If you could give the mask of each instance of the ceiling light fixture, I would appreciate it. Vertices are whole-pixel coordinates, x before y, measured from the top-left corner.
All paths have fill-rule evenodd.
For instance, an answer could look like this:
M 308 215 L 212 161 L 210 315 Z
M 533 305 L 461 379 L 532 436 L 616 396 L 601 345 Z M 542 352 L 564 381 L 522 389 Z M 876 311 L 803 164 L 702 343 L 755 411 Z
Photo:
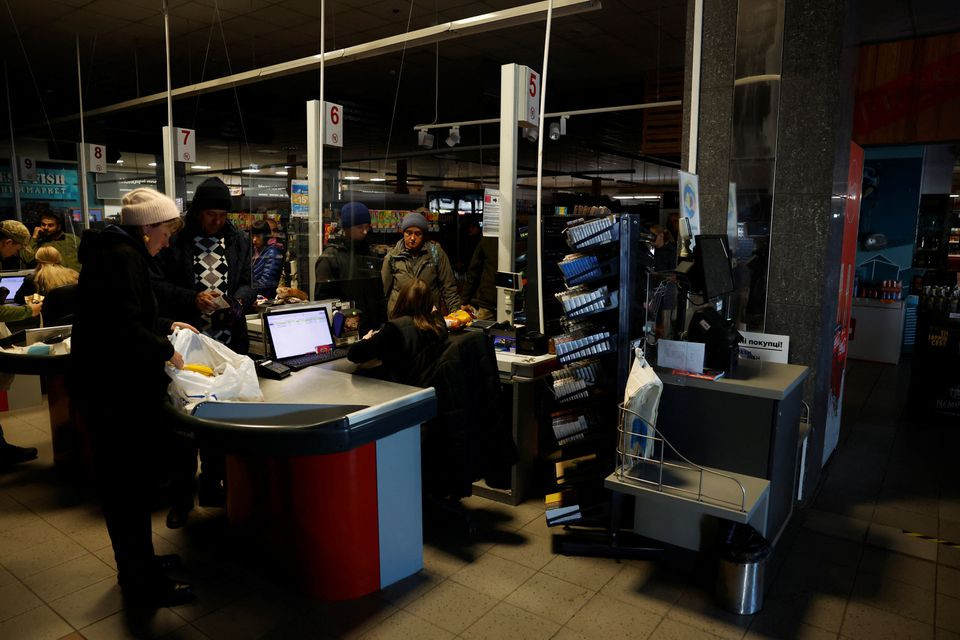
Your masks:
M 561 136 L 559 123 L 555 122 L 549 124 L 549 139 L 552 141 L 557 141 Z
M 280 171 L 275 171 L 275 175 L 283 176 L 287 176 L 288 174 L 288 172 L 284 170 L 278 170 Z
M 146 166 L 151 167 L 156 167 L 157 165 L 157 163 L 155 162 L 151 162 Z
M 522 137 L 535 143 L 538 139 L 539 134 L 537 128 L 524 128 L 522 131 Z
M 192 165 L 191 168 L 197 170 L 202 170 L 211 169 L 212 167 L 208 165 Z
M 253 174 L 260 173 L 260 168 L 256 165 L 252 165 L 248 168 L 244 169 L 241 170 L 241 173 L 249 174 Z
M 353 181 L 359 181 L 361 178 L 359 176 L 351 175 L 349 176 L 343 176 L 342 180 Z
M 449 133 L 445 141 L 448 146 L 452 147 L 456 145 L 461 142 L 460 130 L 460 126 L 454 126 L 450 128 Z
M 425 129 L 419 129 L 418 132 L 418 145 L 425 148 L 433 148 L 435 138 L 433 134 L 431 134 Z
M 119 158 L 115 163 L 115 164 L 120 165 L 124 164 L 124 160 L 121 158 Z
M 642 195 L 618 195 L 612 196 L 613 199 L 622 200 L 657 200 L 661 199 L 661 195 L 657 194 L 644 194 Z
M 386 180 L 387 179 L 380 177 L 376 177 L 378 178 L 372 178 L 371 177 L 370 182 L 385 182 Z

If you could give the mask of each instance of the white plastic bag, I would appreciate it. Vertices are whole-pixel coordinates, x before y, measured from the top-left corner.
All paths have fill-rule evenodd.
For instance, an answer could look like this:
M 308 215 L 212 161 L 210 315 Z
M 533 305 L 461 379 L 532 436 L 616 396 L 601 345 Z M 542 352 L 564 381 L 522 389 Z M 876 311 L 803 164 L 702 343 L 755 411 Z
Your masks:
M 646 360 L 641 349 L 636 347 L 634 360 L 626 384 L 624 396 L 624 406 L 629 410 L 624 412 L 624 451 L 634 456 L 649 458 L 654 455 L 655 440 L 654 439 L 660 398 L 663 384 L 651 366 Z
M 254 364 L 250 358 L 238 354 L 208 336 L 183 329 L 177 329 L 170 338 L 175 350 L 182 355 L 185 364 L 201 364 L 211 367 L 216 375 L 211 377 L 191 371 L 179 370 L 168 364 L 165 369 L 172 381 L 167 389 L 175 406 L 188 413 L 198 404 L 206 400 L 260 402 L 264 401 Z

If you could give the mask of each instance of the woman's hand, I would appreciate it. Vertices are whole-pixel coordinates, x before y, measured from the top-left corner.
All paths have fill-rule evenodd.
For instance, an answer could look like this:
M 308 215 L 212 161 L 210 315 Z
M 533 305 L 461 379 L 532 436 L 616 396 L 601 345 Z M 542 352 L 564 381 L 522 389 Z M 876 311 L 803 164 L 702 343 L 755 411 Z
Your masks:
M 364 335 L 362 339 L 366 340 L 370 339 L 378 333 L 378 330 L 373 330 L 371 329 Z
M 37 303 L 27 302 L 27 306 L 31 309 L 32 316 L 35 317 L 41 313 L 42 307 L 42 302 Z
M 173 322 L 170 328 L 170 332 L 173 333 L 177 328 L 188 330 L 194 333 L 200 333 L 197 329 L 191 325 L 187 323 L 181 322 Z
M 180 353 L 175 351 L 174 355 L 170 358 L 169 363 L 177 369 L 183 369 L 184 365 L 183 357 Z

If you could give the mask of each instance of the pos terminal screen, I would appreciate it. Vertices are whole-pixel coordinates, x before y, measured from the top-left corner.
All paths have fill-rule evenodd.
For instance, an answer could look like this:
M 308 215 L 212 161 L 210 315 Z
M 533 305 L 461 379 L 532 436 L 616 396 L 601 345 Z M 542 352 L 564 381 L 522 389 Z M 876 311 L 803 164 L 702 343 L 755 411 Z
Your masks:
M 275 357 L 281 359 L 312 353 L 318 353 L 332 348 L 333 341 L 325 308 L 312 308 L 299 311 L 267 314 L 266 319 Z

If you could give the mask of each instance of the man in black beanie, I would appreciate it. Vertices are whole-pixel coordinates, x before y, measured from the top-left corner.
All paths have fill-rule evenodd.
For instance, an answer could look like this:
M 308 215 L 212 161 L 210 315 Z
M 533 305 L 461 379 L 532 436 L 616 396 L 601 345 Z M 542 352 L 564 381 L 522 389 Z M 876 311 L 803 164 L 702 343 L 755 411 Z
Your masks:
M 154 260 L 153 281 L 161 315 L 191 325 L 240 354 L 247 354 L 249 346 L 245 315 L 255 301 L 256 295 L 251 285 L 251 248 L 246 236 L 226 220 L 231 207 L 231 197 L 228 186 L 218 178 L 209 178 L 198 186 L 185 218 L 185 227 L 170 239 L 169 247 L 160 251 Z M 193 447 L 185 455 L 185 467 L 174 481 L 174 505 L 167 517 L 167 526 L 176 528 L 184 524 L 188 513 L 193 507 L 193 493 L 196 457 Z M 215 506 L 222 500 L 223 456 L 201 453 L 203 464 L 199 487 L 201 504 Z

